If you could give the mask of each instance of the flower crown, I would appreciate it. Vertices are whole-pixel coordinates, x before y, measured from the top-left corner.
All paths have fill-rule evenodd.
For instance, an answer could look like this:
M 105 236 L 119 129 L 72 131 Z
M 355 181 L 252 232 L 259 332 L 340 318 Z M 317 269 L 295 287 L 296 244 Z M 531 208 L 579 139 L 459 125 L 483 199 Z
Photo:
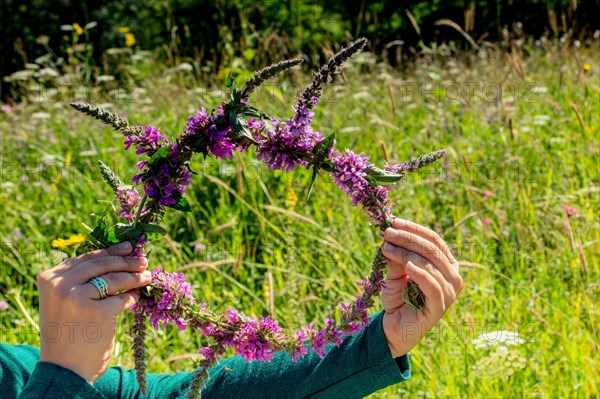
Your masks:
M 270 168 L 289 172 L 300 166 L 313 171 L 308 190 L 309 197 L 316 178 L 321 171 L 329 173 L 341 190 L 350 197 L 353 205 L 360 205 L 381 234 L 390 224 L 392 217 L 387 196 L 392 185 L 408 173 L 435 162 L 445 154 L 443 150 L 380 168 L 371 163 L 366 155 L 349 150 L 339 151 L 335 148 L 335 133 L 326 136 L 312 127 L 314 114 L 311 110 L 318 104 L 325 84 L 332 82 L 333 76 L 342 64 L 366 45 L 367 39 L 361 38 L 343 48 L 315 73 L 312 81 L 292 107 L 293 115 L 286 120 L 269 117 L 247 103 L 250 94 L 268 79 L 301 63 L 300 59 L 285 60 L 254 73 L 242 89 L 237 88 L 232 77 L 228 76 L 226 83 L 231 92 L 231 99 L 209 113 L 203 108 L 188 118 L 185 129 L 173 142 L 153 126 L 134 126 L 121 116 L 82 102 L 71 103 L 72 107 L 120 130 L 125 135 L 125 150 L 133 148 L 143 158 L 137 164 L 139 171 L 131 180 L 134 185 L 126 185 L 104 163 L 99 162 L 100 173 L 113 190 L 120 207 L 118 214 L 125 221 L 109 227 L 104 215 L 89 234 L 91 243 L 96 248 L 104 248 L 129 240 L 134 246 L 133 255 L 141 256 L 149 242 L 160 239 L 167 232 L 158 223 L 164 216 L 166 208 L 187 212 L 193 211 L 184 195 L 192 177 L 190 161 L 194 154 L 231 159 L 234 151 L 245 151 L 254 146 L 258 158 Z M 173 324 L 184 330 L 199 331 L 207 337 L 210 344 L 199 349 L 201 357 L 187 397 L 197 398 L 208 377 L 208 371 L 229 348 L 248 361 L 269 361 L 277 350 L 290 352 L 293 361 L 313 350 L 320 356 L 324 355 L 328 344 L 340 345 L 344 336 L 360 331 L 369 321 L 367 310 L 384 287 L 386 260 L 378 247 L 370 273 L 361 283 L 362 292 L 351 305 L 342 304 L 340 321 L 327 318 L 323 327 L 317 330 L 313 323 L 294 332 L 286 333 L 271 316 L 248 317 L 232 308 L 220 316 L 193 297 L 190 285 L 182 273 L 170 273 L 156 267 L 152 272 L 152 283 L 142 290 L 141 298 L 134 308 L 135 318 L 133 327 L 135 368 L 141 391 L 146 392 L 146 348 L 145 341 L 147 320 L 157 329 L 162 325 Z M 404 297 L 408 304 L 422 311 L 425 306 L 424 297 L 415 282 L 409 282 Z

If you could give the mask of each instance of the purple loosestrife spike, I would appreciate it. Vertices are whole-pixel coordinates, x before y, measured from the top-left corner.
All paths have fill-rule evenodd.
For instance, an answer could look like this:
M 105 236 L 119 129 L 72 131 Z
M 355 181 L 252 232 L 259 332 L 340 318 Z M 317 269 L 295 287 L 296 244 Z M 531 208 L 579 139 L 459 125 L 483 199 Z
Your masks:
M 133 347 L 134 353 L 134 358 L 136 377 L 141 391 L 145 396 L 146 392 L 146 371 L 147 367 L 146 362 L 146 350 L 147 348 L 145 343 L 146 333 L 146 314 L 143 310 L 135 313 L 134 319 L 134 323 L 132 328 L 132 332 L 134 336 L 134 343 Z M 145 306 L 142 302 L 142 300 L 135 305 L 142 308 Z
M 303 108 L 306 107 L 310 109 L 317 103 L 323 92 L 323 85 L 332 82 L 333 78 L 333 74 L 337 71 L 339 67 L 353 55 L 357 53 L 367 44 L 367 40 L 365 38 L 361 38 L 351 43 L 346 47 L 344 47 L 337 53 L 330 58 L 327 64 L 323 65 L 319 71 L 314 74 L 312 82 L 304 91 L 300 97 L 295 108 L 298 117 L 300 117 L 300 113 Z
M 258 71 L 254 72 L 254 77 L 246 80 L 245 86 L 240 95 L 242 99 L 246 98 L 257 88 L 261 85 L 267 80 L 276 75 L 297 65 L 301 64 L 304 61 L 301 59 L 291 59 L 289 60 L 284 60 L 264 68 Z
M 92 117 L 101 121 L 106 124 L 113 126 L 116 130 L 120 130 L 127 129 L 129 126 L 128 120 L 124 118 L 115 113 L 110 112 L 88 103 L 82 102 L 74 102 L 69 105 L 75 109 Z
M 201 396 L 201 392 L 202 388 L 204 388 L 209 377 L 208 369 L 216 364 L 216 360 L 214 356 L 213 357 L 200 360 L 197 368 L 194 374 L 187 397 L 189 399 L 199 399 Z
M 104 179 L 109 185 L 115 193 L 120 189 L 118 188 L 125 185 L 117 175 L 112 171 L 110 167 L 101 161 L 98 161 L 98 165 L 101 174 Z
M 422 155 L 416 158 L 414 158 L 407 162 L 407 166 L 406 171 L 413 172 L 421 168 L 429 165 L 433 163 L 442 158 L 445 154 L 445 150 L 438 150 L 428 154 Z

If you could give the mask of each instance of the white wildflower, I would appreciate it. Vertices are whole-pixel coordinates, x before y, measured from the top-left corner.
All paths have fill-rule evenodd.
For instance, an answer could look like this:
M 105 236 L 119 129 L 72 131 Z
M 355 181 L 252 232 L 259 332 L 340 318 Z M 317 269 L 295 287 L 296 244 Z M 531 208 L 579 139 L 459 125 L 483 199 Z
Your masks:
M 498 330 L 496 331 L 488 332 L 480 334 L 477 338 L 475 338 L 472 342 L 476 349 L 481 349 L 495 347 L 505 347 L 518 345 L 527 342 L 522 338 L 521 338 L 517 332 L 505 330 Z

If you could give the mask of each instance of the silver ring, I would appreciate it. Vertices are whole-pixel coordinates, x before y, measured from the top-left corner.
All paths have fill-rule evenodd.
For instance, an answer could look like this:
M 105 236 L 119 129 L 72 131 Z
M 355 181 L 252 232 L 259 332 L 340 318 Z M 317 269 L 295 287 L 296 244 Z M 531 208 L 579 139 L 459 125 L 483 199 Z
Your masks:
M 101 277 L 97 277 L 93 279 L 89 281 L 89 282 L 97 288 L 99 292 L 101 300 L 105 299 L 108 295 L 108 285 L 106 281 Z

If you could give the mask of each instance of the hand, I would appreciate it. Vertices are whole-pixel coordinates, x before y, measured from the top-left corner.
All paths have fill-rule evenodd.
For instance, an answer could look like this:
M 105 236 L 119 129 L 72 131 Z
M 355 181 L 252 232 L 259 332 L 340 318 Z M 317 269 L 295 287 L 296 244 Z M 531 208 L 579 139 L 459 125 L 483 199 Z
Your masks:
M 92 384 L 106 371 L 114 346 L 116 317 L 137 302 L 140 293 L 134 289 L 147 285 L 151 280 L 151 275 L 147 268 L 147 260 L 143 257 L 125 256 L 131 253 L 131 246 L 128 242 L 106 249 L 92 252 L 70 259 L 49 270 L 42 272 L 38 278 L 40 313 L 40 336 L 41 348 L 40 361 L 51 362 L 74 371 Z M 88 282 L 99 275 L 108 283 L 109 296 L 101 301 L 98 289 Z
M 383 319 L 383 327 L 394 358 L 408 353 L 442 317 L 453 302 L 462 286 L 462 279 L 458 272 L 459 266 L 446 244 L 435 232 L 417 224 L 396 218 L 392 222 L 392 227 L 386 229 L 384 237 L 385 241 L 381 251 L 388 260 L 387 286 L 382 293 L 382 302 L 385 312 Z M 410 307 L 404 300 L 403 295 L 409 280 L 416 282 L 424 294 L 426 307 L 423 312 Z

